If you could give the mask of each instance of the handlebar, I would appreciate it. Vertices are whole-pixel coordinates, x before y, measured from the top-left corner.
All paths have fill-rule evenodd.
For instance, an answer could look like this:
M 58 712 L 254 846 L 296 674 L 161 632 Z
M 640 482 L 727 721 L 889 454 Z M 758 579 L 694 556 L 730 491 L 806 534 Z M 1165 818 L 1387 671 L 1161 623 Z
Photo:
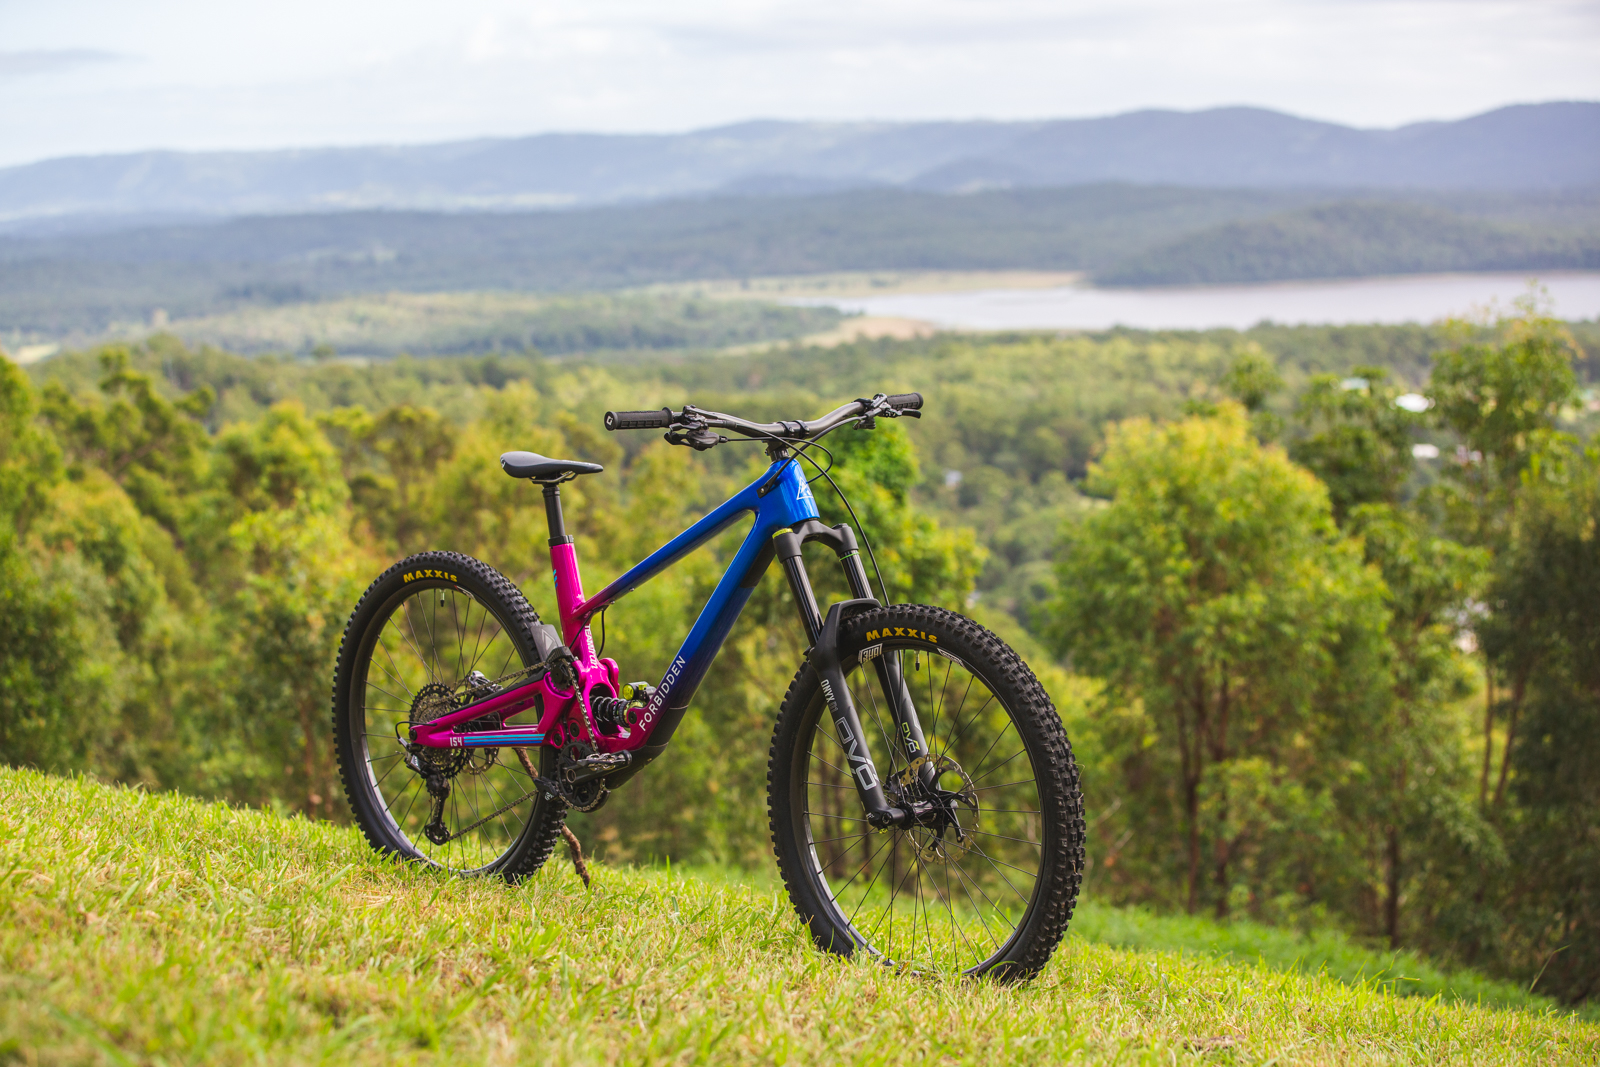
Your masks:
M 607 411 L 603 421 L 607 430 L 658 429 L 697 431 L 720 429 L 760 438 L 808 439 L 823 435 L 848 422 L 877 417 L 920 417 L 923 398 L 920 393 L 886 395 L 879 393 L 872 398 L 852 401 L 817 419 L 809 421 L 758 423 L 688 405 L 675 414 L 670 407 L 652 411 Z
M 633 429 L 669 428 L 675 416 L 669 407 L 652 411 L 632 411 L 606 412 L 604 418 L 605 427 L 609 431 Z
M 913 392 L 904 394 L 893 394 L 885 397 L 885 402 L 892 407 L 902 411 L 911 410 L 920 410 L 923 404 L 922 394 Z

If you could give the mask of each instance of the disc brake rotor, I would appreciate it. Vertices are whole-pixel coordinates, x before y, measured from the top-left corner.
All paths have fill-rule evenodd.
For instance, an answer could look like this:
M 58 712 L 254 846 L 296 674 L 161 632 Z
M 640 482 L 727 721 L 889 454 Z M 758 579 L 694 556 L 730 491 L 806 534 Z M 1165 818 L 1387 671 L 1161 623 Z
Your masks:
M 908 829 L 906 833 L 916 848 L 919 859 L 925 864 L 946 862 L 966 852 L 969 846 L 966 831 L 978 827 L 979 808 L 974 781 L 955 760 L 945 756 L 919 758 L 889 777 L 887 787 L 898 803 L 905 805 L 932 806 L 931 821 Z M 945 789 L 941 783 L 948 774 L 959 776 L 960 789 Z M 971 814 L 970 822 L 964 826 L 959 819 L 959 808 L 966 808 Z M 932 766 L 931 776 L 924 780 L 925 768 Z M 954 833 L 953 838 L 946 838 L 949 831 Z

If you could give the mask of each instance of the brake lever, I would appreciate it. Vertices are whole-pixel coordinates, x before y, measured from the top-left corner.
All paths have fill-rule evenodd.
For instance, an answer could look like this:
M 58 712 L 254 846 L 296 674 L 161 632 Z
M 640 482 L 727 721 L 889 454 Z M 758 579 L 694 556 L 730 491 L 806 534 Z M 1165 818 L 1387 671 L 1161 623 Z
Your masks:
M 874 429 L 876 425 L 876 418 L 880 416 L 891 418 L 899 417 L 903 413 L 888 404 L 886 394 L 879 393 L 869 400 L 865 398 L 857 398 L 856 402 L 864 406 L 865 410 L 856 420 L 854 424 L 857 429 Z
M 706 425 L 703 419 L 697 416 L 687 416 L 670 428 L 663 438 L 671 445 L 686 445 L 698 451 L 704 451 L 729 441 L 727 437 L 711 431 Z

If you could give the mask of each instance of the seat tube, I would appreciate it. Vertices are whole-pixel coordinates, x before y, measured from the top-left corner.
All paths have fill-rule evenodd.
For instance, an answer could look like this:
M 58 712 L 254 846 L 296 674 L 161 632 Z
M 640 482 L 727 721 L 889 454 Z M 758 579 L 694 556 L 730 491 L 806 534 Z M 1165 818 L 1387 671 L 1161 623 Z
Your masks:
M 558 484 L 544 484 L 543 495 L 550 533 L 549 542 L 554 582 L 563 640 L 583 664 L 594 663 L 594 652 L 587 628 L 578 623 L 577 610 L 585 601 L 573 538 L 566 533 Z

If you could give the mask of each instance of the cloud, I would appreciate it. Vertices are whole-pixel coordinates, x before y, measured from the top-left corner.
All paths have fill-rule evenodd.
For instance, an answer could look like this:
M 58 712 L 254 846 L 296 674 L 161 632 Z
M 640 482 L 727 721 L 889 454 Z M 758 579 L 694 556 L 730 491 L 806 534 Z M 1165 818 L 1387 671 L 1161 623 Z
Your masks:
M 60 73 L 80 66 L 118 61 L 124 57 L 114 53 L 91 49 L 58 49 L 50 50 L 0 51 L 0 79 L 38 74 L 49 74 Z

